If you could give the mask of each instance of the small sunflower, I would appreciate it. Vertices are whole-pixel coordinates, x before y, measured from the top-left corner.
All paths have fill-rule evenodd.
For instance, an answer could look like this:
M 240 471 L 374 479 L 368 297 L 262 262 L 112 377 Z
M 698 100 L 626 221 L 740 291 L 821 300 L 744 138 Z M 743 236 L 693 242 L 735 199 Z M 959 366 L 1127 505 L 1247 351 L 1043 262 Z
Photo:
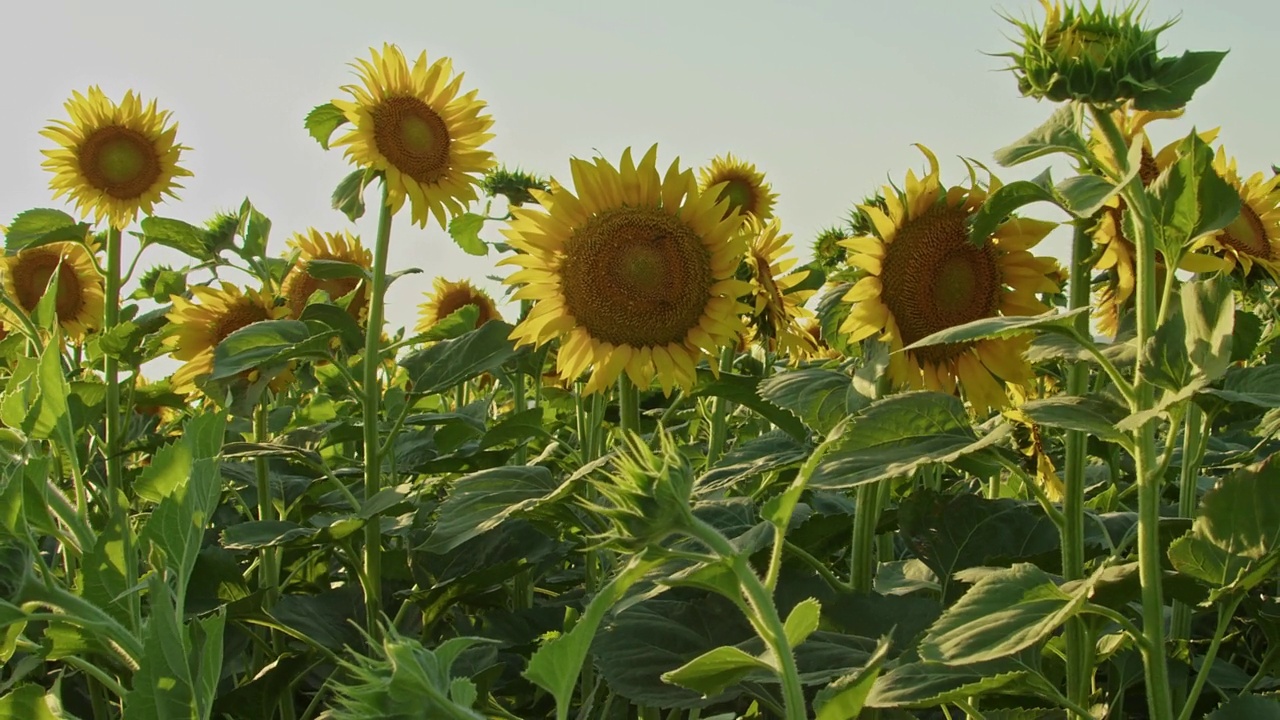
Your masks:
M 288 246 L 299 250 L 300 254 L 283 279 L 281 289 L 289 317 L 296 319 L 300 317 L 310 297 L 317 291 L 324 291 L 333 301 L 354 293 L 347 307 L 347 312 L 359 322 L 364 319 L 368 303 L 367 290 L 361 279 L 356 277 L 320 278 L 311 274 L 311 262 L 317 260 L 339 261 L 357 265 L 366 270 L 372 270 L 372 253 L 362 246 L 359 238 L 348 233 L 322 233 L 310 228 L 305 234 L 296 234 L 288 240 Z
M 419 320 L 415 328 L 415 333 L 426 333 L 443 320 L 466 305 L 473 305 L 478 309 L 478 315 L 475 327 L 478 328 L 492 320 L 502 320 L 501 315 L 489 294 L 475 287 L 467 280 L 452 282 L 438 276 L 433 282 L 433 291 L 424 303 L 419 306 Z
M 197 382 L 212 374 L 215 348 L 230 334 L 255 322 L 286 317 L 288 310 L 284 307 L 276 307 L 272 298 L 267 294 L 254 290 L 244 291 L 229 283 L 223 282 L 220 289 L 205 287 L 192 288 L 193 301 L 177 296 L 172 297 L 173 309 L 165 316 L 173 325 L 174 331 L 165 341 L 175 359 L 185 361 L 172 375 L 170 384 L 174 392 L 192 394 L 197 391 Z M 283 388 L 290 378 L 287 372 L 273 379 L 271 386 L 276 390 Z
M 778 195 L 771 192 L 771 187 L 765 180 L 765 175 L 757 170 L 754 164 L 748 163 L 730 154 L 714 158 L 710 167 L 701 169 L 700 174 L 700 190 L 704 193 L 720 183 L 725 183 L 716 200 L 728 200 L 729 204 L 727 212 L 736 210 L 743 216 L 753 216 L 761 220 L 767 220 L 773 217 L 773 205 Z
M 3 280 L 4 292 L 29 315 L 33 313 L 55 273 L 57 293 L 55 304 L 57 321 L 67 336 L 80 341 L 100 327 L 105 307 L 104 279 L 97 269 L 90 250 L 81 244 L 73 242 L 58 242 L 21 250 L 16 254 L 0 257 L 0 276 Z
M 753 339 L 761 342 L 768 350 L 795 357 L 806 357 L 817 351 L 817 346 L 799 324 L 800 319 L 813 317 L 813 313 L 804 307 L 804 303 L 814 294 L 815 290 L 792 290 L 808 277 L 810 271 L 805 269 L 787 274 L 797 261 L 794 257 L 788 257 L 790 234 L 781 234 L 778 220 L 774 219 L 766 223 L 750 216 L 741 230 L 750 239 L 745 260 L 752 289 L 751 300 L 752 310 L 748 324 L 753 333 Z
M 413 222 L 425 227 L 430 214 L 445 228 L 449 217 L 461 214 L 465 204 L 477 200 L 476 187 L 482 176 L 496 164 L 492 154 L 480 147 L 494 136 L 486 131 L 493 125 L 491 116 L 479 114 L 486 107 L 474 91 L 459 96 L 462 74 L 453 75 L 452 60 L 442 57 L 429 65 L 424 51 L 411 68 L 399 47 L 385 44 L 381 53 L 371 48 L 371 61 L 361 59 L 355 64 L 363 85 L 347 85 L 342 88 L 355 99 L 332 101 L 354 128 L 331 144 L 346 147 L 345 154 L 357 166 L 373 168 L 384 173 L 391 211 L 398 211 L 409 197 Z
M 1239 266 L 1244 277 L 1248 277 L 1256 266 L 1265 271 L 1273 280 L 1280 281 L 1280 174 L 1266 179 L 1261 171 L 1245 179 L 1240 178 L 1235 158 L 1228 159 L 1221 146 L 1216 153 L 1213 165 L 1217 173 L 1239 193 L 1241 204 L 1240 214 L 1224 229 L 1195 243 L 1191 249 L 1207 249 L 1224 258 L 1228 273 Z
M 946 328 L 997 315 L 1031 315 L 1049 311 L 1035 295 L 1060 289 L 1049 276 L 1056 269 L 1056 260 L 1033 256 L 1029 251 L 1053 229 L 1054 223 L 1018 218 L 1007 219 L 981 247 L 968 242 L 968 222 L 989 194 L 979 186 L 971 168 L 971 186 L 942 187 L 937 159 L 924 145 L 918 145 L 929 161 L 930 171 L 923 179 L 908 170 L 904 193 L 885 187 L 886 212 L 870 205 L 861 207 L 874 225 L 874 234 L 841 241 L 850 252 L 849 262 L 867 272 L 843 297 L 854 305 L 841 328 L 853 342 L 877 335 L 891 347 L 889 377 L 896 385 L 952 393 L 960 386 L 977 413 L 1008 406 L 1009 400 L 999 380 L 1014 386 L 1024 384 L 1034 377 L 1022 354 L 1028 343 L 1027 338 L 991 339 L 922 348 L 903 352 L 903 348 Z M 990 191 L 999 187 L 999 181 L 991 176 Z
M 48 158 L 42 166 L 55 174 L 50 184 L 57 198 L 67 194 L 83 218 L 92 214 L 96 223 L 106 216 L 113 227 L 122 229 L 132 223 L 139 211 L 149 215 L 165 195 L 175 197 L 174 190 L 183 187 L 174 180 L 192 174 L 178 165 L 182 151 L 190 149 L 175 142 L 177 123 L 169 124 L 170 112 L 158 110 L 154 100 L 144 105 L 141 97 L 129 90 L 117 106 L 97 86 L 88 88 L 86 96 L 77 92 L 64 104 L 71 121 L 55 120 L 40 133 L 58 144 L 57 148 L 41 151 Z
M 628 148 L 617 168 L 604 159 L 570 161 L 576 194 L 560 187 L 550 194 L 533 191 L 542 208 L 518 208 L 504 233 L 518 253 L 499 262 L 522 267 L 506 279 L 507 284 L 521 286 L 512 297 L 537 301 L 511 335 L 520 344 L 538 345 L 560 338 L 557 368 L 563 379 L 575 379 L 588 369 L 593 371 L 585 389 L 589 393 L 603 391 L 624 372 L 643 390 L 657 377 L 665 393 L 677 385 L 687 388 L 694 383 L 696 366 L 701 357 L 733 343 L 744 329 L 739 316 L 750 311 L 736 299 L 751 293 L 751 285 L 734 277 L 746 250 L 744 237 L 737 233 L 742 218 L 728 209 L 728 202 L 699 190 L 693 173 L 673 163 L 662 178 L 658 173 L 654 145 L 636 165 Z

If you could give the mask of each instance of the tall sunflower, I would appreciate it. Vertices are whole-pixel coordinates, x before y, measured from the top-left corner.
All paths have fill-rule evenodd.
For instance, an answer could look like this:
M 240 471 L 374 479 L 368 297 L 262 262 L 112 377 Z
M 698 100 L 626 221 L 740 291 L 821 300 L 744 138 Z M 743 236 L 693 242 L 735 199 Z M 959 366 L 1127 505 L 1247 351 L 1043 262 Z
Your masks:
M 359 238 L 348 233 L 321 233 L 313 228 L 304 233 L 295 234 L 287 241 L 288 246 L 299 250 L 300 254 L 283 279 L 281 289 L 289 316 L 296 319 L 300 317 L 310 297 L 317 291 L 323 291 L 334 301 L 353 293 L 347 308 L 348 313 L 358 321 L 363 320 L 368 304 L 367 289 L 359 277 L 318 277 L 312 273 L 312 262 L 318 260 L 347 262 L 368 270 L 372 270 L 372 253 L 362 246 Z
M 768 350 L 795 357 L 810 356 L 818 350 L 817 345 L 800 324 L 801 319 L 813 317 L 813 313 L 803 305 L 814 294 L 815 290 L 793 290 L 810 275 L 807 269 L 788 273 L 798 260 L 788 256 L 790 234 L 780 234 L 780 223 L 776 218 L 766 223 L 750 216 L 744 224 L 742 232 L 749 240 L 745 263 L 749 273 L 752 310 L 748 324 L 755 340 L 761 342 Z
M 1235 158 L 1228 159 L 1223 148 L 1219 147 L 1213 165 L 1218 174 L 1239 193 L 1242 208 L 1236 219 L 1220 231 L 1196 242 L 1191 250 L 1208 249 L 1225 260 L 1225 269 L 1233 272 L 1238 265 L 1245 277 L 1249 276 L 1256 266 L 1262 269 L 1274 280 L 1280 282 L 1280 174 L 1266 179 L 1261 171 L 1245 179 L 1240 178 Z
M 55 175 L 50 182 L 55 198 L 68 195 L 83 218 L 92 214 L 96 223 L 106 216 L 113 227 L 124 228 L 134 221 L 139 211 L 149 215 L 165 195 L 176 197 L 173 190 L 181 188 L 175 178 L 192 175 L 178 164 L 182 151 L 191 149 L 175 143 L 177 123 L 169 124 L 170 112 L 158 110 L 154 100 L 144 105 L 140 96 L 128 91 L 117 106 L 95 85 L 84 96 L 77 92 L 64 104 L 71 121 L 55 120 L 40 133 L 58 144 L 56 148 L 41 151 L 47 157 L 42 166 Z
M 849 262 L 867 272 L 843 297 L 854 305 L 841 328 L 853 342 L 877 335 L 891 348 L 889 375 L 895 385 L 952 393 L 960 388 L 978 413 L 1007 406 L 1009 401 L 1001 382 L 1021 386 L 1034 376 L 1022 354 L 1028 344 L 1025 338 L 989 339 L 902 351 L 904 347 L 946 328 L 997 315 L 1030 315 L 1049 311 L 1035 294 L 1059 290 L 1050 276 L 1057 264 L 1053 259 L 1034 256 L 1028 251 L 1045 237 L 1055 224 L 1036 220 L 1008 218 L 981 247 L 968 242 L 968 221 L 988 196 L 970 171 L 970 186 L 942 187 L 937 159 L 928 148 L 918 145 L 929 161 L 930 172 L 921 179 L 908 170 L 904 192 L 885 186 L 886 212 L 870 205 L 862 207 L 874 227 L 874 234 L 841 241 L 850 252 Z M 999 181 L 991 176 L 990 189 L 999 188 Z
M 473 91 L 459 96 L 462 74 L 453 75 L 452 59 L 442 57 L 429 65 L 424 51 L 411 68 L 398 46 L 386 44 L 381 53 L 371 48 L 371 61 L 360 59 L 355 65 L 363 85 L 342 86 L 354 99 L 331 101 L 354 127 L 331 144 L 346 147 L 345 154 L 354 164 L 384 172 L 390 208 L 396 212 L 409 197 L 413 221 L 425 227 L 430 213 L 445 228 L 449 217 L 461 214 L 466 203 L 477 200 L 476 187 L 484 173 L 496 165 L 492 154 L 480 147 L 494 136 L 486 131 L 493 125 L 492 117 L 479 114 L 486 106 Z
M 700 189 L 703 193 L 724 182 L 716 200 L 728 200 L 728 211 L 736 210 L 743 216 L 753 216 L 764 221 L 773 217 L 773 208 L 777 195 L 771 192 L 771 185 L 765 181 L 764 173 L 758 172 L 754 164 L 748 163 L 730 154 L 715 157 L 710 166 L 700 170 Z
M 244 291 L 229 283 L 223 282 L 220 289 L 205 287 L 192 288 L 193 301 L 177 296 L 172 297 L 173 309 L 165 316 L 173 325 L 173 333 L 164 341 L 171 349 L 172 357 L 186 362 L 171 375 L 170 384 L 174 392 L 193 394 L 198 390 L 197 383 L 212 374 L 215 348 L 230 334 L 255 322 L 285 317 L 288 311 L 286 307 L 276 307 L 272 297 L 257 290 Z M 272 389 L 279 390 L 289 381 L 290 377 L 287 372 L 274 379 L 271 384 Z
M 501 315 L 489 294 L 475 287 L 467 280 L 452 282 L 438 276 L 433 282 L 433 291 L 419 307 L 419 320 L 415 328 L 415 333 L 426 333 L 442 320 L 463 307 L 469 305 L 475 306 L 479 312 L 475 325 L 476 329 L 492 320 L 502 320 Z
M 83 340 L 86 335 L 100 328 L 105 306 L 104 279 L 98 271 L 90 250 L 81 244 L 73 242 L 58 242 L 21 250 L 15 254 L 0 257 L 0 275 L 5 293 L 29 315 L 33 313 L 55 274 L 56 297 L 55 304 L 57 320 L 64 333 L 75 340 Z M 11 323 L 15 318 L 7 318 Z
M 746 249 L 737 212 L 726 212 L 729 203 L 699 190 L 693 173 L 673 162 L 663 178 L 658 173 L 654 145 L 636 165 L 628 148 L 617 168 L 604 159 L 570 161 L 576 194 L 560 187 L 551 194 L 533 192 L 542 208 L 517 208 L 505 235 L 519 252 L 499 262 L 521 267 L 504 281 L 520 287 L 512 297 L 537 301 L 511 335 L 520 344 L 540 345 L 555 339 L 561 340 L 556 366 L 564 379 L 574 379 L 591 368 L 586 392 L 601 392 L 624 372 L 641 388 L 648 387 L 656 376 L 665 393 L 675 386 L 691 387 L 699 358 L 733 342 L 744 329 L 739 315 L 750 311 L 736 299 L 751 293 L 751 285 L 734 277 Z

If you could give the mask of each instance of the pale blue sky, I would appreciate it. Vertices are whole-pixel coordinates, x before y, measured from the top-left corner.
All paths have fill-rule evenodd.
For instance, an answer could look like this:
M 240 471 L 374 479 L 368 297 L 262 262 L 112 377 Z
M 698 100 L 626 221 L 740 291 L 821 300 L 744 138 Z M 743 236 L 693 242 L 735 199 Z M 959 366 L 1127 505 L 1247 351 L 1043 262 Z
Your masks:
M 43 1 L 0 5 L 0 68 L 5 110 L 0 115 L 0 224 L 26 208 L 52 206 L 39 150 L 49 143 L 36 133 L 52 118 L 63 118 L 62 103 L 72 90 L 98 83 L 114 99 L 133 88 L 174 112 L 190 171 L 181 200 L 156 212 L 196 223 L 248 197 L 274 221 L 271 252 L 281 253 L 288 234 L 311 226 L 330 231 L 350 226 L 329 204 L 330 191 L 350 169 L 339 152 L 324 152 L 301 126 L 307 112 L 354 78 L 346 63 L 385 41 L 398 43 L 407 54 L 451 55 L 466 77 L 463 88 L 478 88 L 496 121 L 491 146 L 501 161 L 568 180 L 567 158 L 601 152 L 615 162 L 624 147 L 659 143 L 661 164 L 678 155 L 693 167 L 729 150 L 758 164 L 780 195 L 777 212 L 803 255 L 815 233 L 844 215 L 851 203 L 923 161 L 911 142 L 929 144 L 944 162 L 944 179 L 958 182 L 964 171 L 957 154 L 982 160 L 1050 115 L 1052 106 L 1020 98 L 1003 59 L 981 54 L 1010 48 L 997 8 L 1019 16 L 1040 12 L 1038 3 L 1007 0 L 798 1 L 653 0 L 635 3 L 538 0 L 347 2 L 113 0 L 106 2 Z M 1191 128 L 1222 125 L 1220 139 L 1248 173 L 1280 159 L 1274 70 L 1280 3 L 1263 0 L 1150 0 L 1147 17 L 1159 22 L 1180 12 L 1183 20 L 1163 36 L 1167 50 L 1230 49 L 1216 79 L 1199 93 L 1184 119 L 1152 128 L 1156 143 L 1168 142 Z M 492 259 L 465 257 L 438 227 L 413 228 L 406 213 L 396 222 L 390 268 L 423 267 L 427 273 L 399 280 L 389 295 L 389 319 L 407 325 L 433 274 L 479 279 L 494 272 Z M 1028 177 L 1040 166 L 1001 172 L 1003 178 Z M 1058 235 L 1045 244 L 1052 254 L 1061 254 L 1066 243 Z M 369 240 L 375 212 L 356 227 Z

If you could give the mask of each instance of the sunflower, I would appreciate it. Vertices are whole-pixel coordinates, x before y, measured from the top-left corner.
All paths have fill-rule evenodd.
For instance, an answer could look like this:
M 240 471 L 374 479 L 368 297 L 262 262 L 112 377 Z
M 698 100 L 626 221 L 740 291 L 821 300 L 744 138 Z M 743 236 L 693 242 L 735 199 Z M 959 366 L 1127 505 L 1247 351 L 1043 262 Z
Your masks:
M 424 227 L 431 213 L 444 228 L 448 217 L 462 214 L 464 205 L 477 199 L 476 186 L 484 174 L 496 165 L 492 154 L 480 147 L 494 136 L 486 132 L 492 126 L 492 117 L 479 114 L 486 106 L 473 91 L 459 96 L 462 74 L 454 75 L 450 58 L 441 58 L 430 64 L 424 51 L 411 68 L 398 47 L 387 44 L 381 53 L 371 48 L 371 61 L 358 60 L 356 66 L 363 84 L 342 86 L 355 99 L 331 101 L 354 127 L 332 144 L 346 147 L 345 154 L 354 164 L 384 172 L 391 211 L 398 211 L 408 196 L 413 221 Z
M 795 357 L 804 357 L 817 352 L 817 346 L 799 324 L 800 320 L 814 315 L 803 305 L 816 291 L 792 289 L 807 278 L 810 271 L 805 269 L 787 274 L 797 261 L 794 257 L 784 257 L 790 252 L 790 234 L 780 234 L 780 224 L 776 218 L 766 223 L 749 216 L 741 231 L 749 240 L 745 263 L 749 273 L 752 310 L 748 324 L 753 333 L 753 339 L 761 342 L 768 350 Z
M 765 180 L 764 174 L 758 171 L 754 165 L 737 158 L 731 153 L 724 156 L 715 157 L 709 167 L 700 170 L 700 190 L 705 193 L 715 186 L 724 183 L 716 200 L 728 200 L 728 211 L 737 210 L 742 216 L 753 216 L 761 220 L 767 220 L 773 217 L 773 205 L 778 195 L 771 193 L 771 187 Z
M 56 272 L 56 317 L 64 333 L 73 339 L 80 340 L 100 327 L 105 307 L 104 279 L 98 271 L 90 250 L 80 243 L 70 242 L 58 242 L 21 250 L 12 255 L 0 257 L 0 275 L 3 279 L 4 292 L 29 315 L 34 312 Z
M 492 320 L 502 320 L 501 315 L 489 294 L 475 287 L 467 280 L 452 282 L 438 276 L 433 282 L 433 291 L 419 307 L 419 320 L 415 328 L 415 333 L 426 333 L 444 319 L 465 306 L 471 305 L 477 308 L 478 314 L 475 327 L 478 328 Z
M 361 245 L 360 239 L 347 232 L 337 233 L 322 233 L 310 228 L 305 234 L 296 234 L 288 240 L 288 246 L 301 251 L 296 261 L 291 265 L 282 282 L 281 289 L 289 317 L 296 319 L 300 317 L 310 298 L 316 291 L 323 291 L 334 301 L 352 294 L 346 311 L 359 322 L 364 319 L 368 302 L 366 288 L 359 277 L 317 277 L 312 274 L 312 261 L 319 260 L 344 262 L 356 265 L 367 271 L 372 270 L 372 253 Z
M 176 296 L 172 297 L 173 308 L 165 317 L 173 324 L 174 331 L 164 342 L 172 348 L 171 357 L 186 362 L 173 373 L 170 384 L 174 392 L 191 394 L 197 391 L 197 383 L 212 374 L 215 348 L 230 334 L 255 322 L 286 317 L 288 308 L 276 307 L 272 298 L 267 294 L 254 290 L 244 291 L 229 283 L 223 282 L 220 289 L 196 287 L 191 290 L 195 301 Z M 292 378 L 288 372 L 275 377 L 271 384 L 272 389 L 279 390 Z
M 117 106 L 97 86 L 88 88 L 86 96 L 76 92 L 64 105 L 72 121 L 54 120 L 41 133 L 59 146 L 42 152 L 48 158 L 42 165 L 55 175 L 50 182 L 55 198 L 68 195 L 83 218 L 92 213 L 96 223 L 106 216 L 113 227 L 124 228 L 135 219 L 139 210 L 149 215 L 165 195 L 176 197 L 173 191 L 182 187 L 174 179 L 192 174 L 178 165 L 182 151 L 190 149 L 175 143 L 177 124 L 169 124 L 170 112 L 158 110 L 154 99 L 144 106 L 141 97 L 129 91 Z
M 507 284 L 521 286 L 512 297 L 537 301 L 511 335 L 521 345 L 538 345 L 560 338 L 557 366 L 562 378 L 575 379 L 589 368 L 593 371 L 584 391 L 601 392 L 624 372 L 641 388 L 647 388 L 656 376 L 665 393 L 675 386 L 691 387 L 699 358 L 733 342 L 744 329 L 739 316 L 751 311 L 736 299 L 752 292 L 751 285 L 734 277 L 746 250 L 739 214 L 728 210 L 728 201 L 699 190 L 692 171 L 680 171 L 677 160 L 661 178 L 656 167 L 656 145 L 636 165 L 628 148 L 617 169 L 605 159 L 570 161 L 577 195 L 562 187 L 549 194 L 533 191 L 542 208 L 518 208 L 504 233 L 518 253 L 499 262 L 522 267 L 506 279 Z
M 822 323 L 815 315 L 800 319 L 799 325 L 802 332 L 807 334 L 816 350 L 812 355 L 813 358 L 823 360 L 841 360 L 844 356 L 840 351 L 831 347 L 822 333 Z
M 1030 315 L 1049 311 L 1035 294 L 1059 290 L 1050 276 L 1057 264 L 1053 259 L 1033 256 L 1028 250 L 1042 240 L 1055 224 L 1016 217 L 1008 219 L 980 246 L 968 242 L 968 222 L 987 197 L 970 170 L 971 187 L 942 188 L 936 156 L 923 145 L 918 145 L 929 161 L 930 173 L 919 179 L 908 170 L 904 194 L 891 187 L 885 187 L 886 212 L 872 205 L 862 207 L 874 226 L 874 234 L 843 240 L 851 263 L 867 272 L 843 297 L 854 306 L 841 327 L 852 343 L 878 334 L 891 348 L 889 375 L 895 385 L 953 393 L 960 386 L 977 413 L 1008 406 L 1008 398 L 999 381 L 1020 386 L 1034 377 L 1022 354 L 1028 343 L 1027 338 L 989 339 L 902 351 L 905 347 L 946 328 L 997 315 Z M 991 176 L 990 190 L 999 188 L 999 181 Z
M 1264 179 L 1263 172 L 1256 173 L 1242 181 L 1234 158 L 1228 159 L 1221 146 L 1216 153 L 1213 165 L 1217 173 L 1238 192 L 1241 203 L 1241 213 L 1228 225 L 1220 231 L 1196 242 L 1191 249 L 1208 249 L 1224 259 L 1226 272 L 1233 271 L 1238 264 L 1246 278 L 1251 274 L 1255 266 L 1262 268 L 1272 279 L 1280 281 L 1280 174 Z

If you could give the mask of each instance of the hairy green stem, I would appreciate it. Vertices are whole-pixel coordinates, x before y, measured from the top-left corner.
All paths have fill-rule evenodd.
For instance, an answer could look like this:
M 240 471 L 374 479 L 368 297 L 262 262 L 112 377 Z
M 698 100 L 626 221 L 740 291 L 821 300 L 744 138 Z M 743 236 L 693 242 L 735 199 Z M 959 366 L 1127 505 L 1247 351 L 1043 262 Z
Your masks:
M 1069 430 L 1065 437 L 1064 495 L 1062 506 L 1062 567 L 1065 580 L 1079 580 L 1084 578 L 1084 498 L 1086 452 L 1086 435 L 1080 430 Z M 1071 618 L 1065 627 L 1067 697 L 1076 705 L 1087 707 L 1092 683 L 1093 663 L 1093 644 L 1088 625 L 1083 618 Z M 1091 251 L 1091 238 L 1078 223 L 1074 229 L 1068 292 L 1068 311 L 1089 306 L 1090 280 L 1085 262 Z M 1088 372 L 1084 362 L 1074 362 L 1067 371 L 1066 394 L 1081 397 L 1087 392 Z M 1075 321 L 1077 332 L 1088 335 L 1088 315 L 1082 314 Z
M 378 428 L 381 400 L 381 392 L 378 375 L 380 360 L 380 347 L 387 280 L 386 270 L 393 213 L 388 203 L 388 189 L 384 181 L 376 237 L 365 347 L 362 360 L 363 380 L 361 389 L 363 401 L 364 477 L 364 497 L 365 503 L 381 489 L 381 463 Z M 366 614 L 366 631 L 371 637 L 380 638 L 379 618 L 381 610 L 381 540 L 380 523 L 375 519 L 365 525 L 364 568 L 364 598 Z
M 1233 599 L 1217 605 L 1218 615 L 1218 620 L 1211 643 L 1202 662 L 1201 666 L 1177 720 L 1190 720 L 1195 705 L 1212 668 L 1218 651 L 1237 607 L 1243 599 L 1244 595 L 1236 595 Z
M 857 487 L 856 492 L 851 542 L 849 576 L 849 585 L 854 592 L 866 594 L 871 592 L 875 573 L 876 561 L 875 531 L 878 524 L 881 511 L 879 502 L 880 494 L 880 485 L 892 480 L 881 480 L 876 482 L 862 484 Z
M 708 440 L 708 449 L 706 466 L 710 468 L 718 461 L 722 454 L 727 440 L 727 434 L 729 402 L 721 397 L 715 397 L 711 405 L 711 422 Z M 737 349 L 731 346 L 721 349 L 718 368 L 720 372 L 731 372 Z
M 620 418 L 620 425 L 624 436 L 630 433 L 639 434 L 640 428 L 639 403 L 638 389 L 627 374 L 619 375 L 617 386 Z
M 1196 510 L 1198 470 L 1204 446 L 1205 416 L 1203 410 L 1192 401 L 1188 406 L 1184 420 L 1181 466 L 1179 474 L 1179 493 L 1178 516 L 1182 518 L 1193 518 Z M 1170 641 L 1175 642 L 1190 640 L 1193 607 L 1183 602 L 1174 600 L 1170 628 Z M 1182 673 L 1174 690 L 1185 689 L 1186 675 Z M 1183 692 L 1175 692 L 1180 696 L 1185 697 Z

